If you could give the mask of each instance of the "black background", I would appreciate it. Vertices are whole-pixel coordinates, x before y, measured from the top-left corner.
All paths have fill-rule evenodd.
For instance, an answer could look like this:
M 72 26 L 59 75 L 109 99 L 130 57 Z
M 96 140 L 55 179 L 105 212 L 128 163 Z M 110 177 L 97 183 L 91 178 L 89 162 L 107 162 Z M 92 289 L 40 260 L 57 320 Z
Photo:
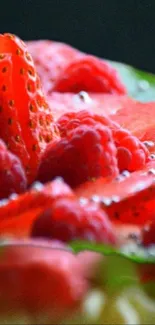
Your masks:
M 60 0 L 1 0 L 0 15 L 0 32 L 12 32 L 19 35 L 22 39 L 40 39 L 47 38 L 61 41 L 69 43 L 78 48 L 84 51 L 107 58 L 128 63 L 145 70 L 155 72 L 155 0 Z

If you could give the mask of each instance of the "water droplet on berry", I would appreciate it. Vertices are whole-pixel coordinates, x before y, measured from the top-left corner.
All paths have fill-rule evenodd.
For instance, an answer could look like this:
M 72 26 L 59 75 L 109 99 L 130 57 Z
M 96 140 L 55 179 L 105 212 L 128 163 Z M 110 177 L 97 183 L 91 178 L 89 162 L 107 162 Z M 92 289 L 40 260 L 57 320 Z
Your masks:
M 155 175 L 155 169 L 154 168 L 150 168 L 152 169 L 149 169 L 148 174 L 150 174 Z
M 144 141 L 143 143 L 147 148 L 151 148 L 155 146 L 155 143 L 152 141 Z
M 129 177 L 130 176 L 130 172 L 126 170 L 124 170 L 121 175 L 125 177 Z
M 138 84 L 138 87 L 140 91 L 147 91 L 149 89 L 150 85 L 148 81 L 144 80 L 140 80 Z
M 43 184 L 39 182 L 34 182 L 31 187 L 31 189 L 34 189 L 38 191 L 41 191 L 43 187 Z
M 75 94 L 75 99 L 79 100 L 80 98 L 80 102 L 81 101 L 85 103 L 90 103 L 92 100 L 88 94 L 87 92 L 83 91 L 79 92 L 76 96 Z

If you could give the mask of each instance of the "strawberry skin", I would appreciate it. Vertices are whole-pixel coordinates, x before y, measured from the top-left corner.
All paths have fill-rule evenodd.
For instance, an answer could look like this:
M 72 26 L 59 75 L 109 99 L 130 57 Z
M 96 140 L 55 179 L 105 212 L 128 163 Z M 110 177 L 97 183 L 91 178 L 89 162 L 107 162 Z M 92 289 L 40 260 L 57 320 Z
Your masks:
M 86 198 L 92 200 L 105 210 L 111 220 L 117 224 L 132 224 L 142 226 L 154 219 L 155 202 L 154 198 L 155 192 L 155 177 L 149 164 L 144 170 L 132 173 L 131 175 L 121 176 L 117 179 L 109 182 L 103 178 L 98 179 L 96 182 L 92 182 L 86 183 L 77 188 L 76 193 L 78 197 Z
M 30 233 L 32 225 L 35 220 L 44 210 L 49 208 L 54 201 L 59 198 L 75 198 L 75 196 L 71 189 L 60 179 L 57 179 L 52 182 L 45 185 L 38 184 L 25 193 L 14 198 L 14 197 L 6 201 L 0 201 L 0 235 L 4 236 L 9 235 L 21 237 L 25 236 L 27 237 Z
M 2 138 L 10 150 L 20 158 L 27 173 L 28 181 L 30 184 L 35 177 L 41 153 L 45 148 L 48 142 L 58 135 L 57 129 L 53 122 L 53 116 L 44 97 L 41 87 L 39 79 L 34 66 L 33 61 L 30 55 L 27 51 L 26 45 L 16 36 L 9 34 L 0 35 L 0 138 Z

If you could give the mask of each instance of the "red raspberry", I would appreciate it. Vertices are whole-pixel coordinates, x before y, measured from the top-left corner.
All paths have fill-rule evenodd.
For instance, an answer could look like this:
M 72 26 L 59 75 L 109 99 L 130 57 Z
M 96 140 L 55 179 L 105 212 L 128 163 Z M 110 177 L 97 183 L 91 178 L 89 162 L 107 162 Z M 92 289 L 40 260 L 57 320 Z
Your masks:
M 81 58 L 77 58 L 68 65 L 60 75 L 56 82 L 54 87 L 54 91 L 63 92 L 70 92 L 77 93 L 81 91 L 96 92 L 100 93 L 123 94 L 127 93 L 125 87 L 120 80 L 116 70 L 108 63 L 95 57 L 89 55 L 85 55 L 85 56 Z
M 132 135 L 131 134 L 130 132 L 122 128 L 118 129 L 120 130 L 113 131 L 113 134 L 115 142 L 117 148 L 117 152 L 118 166 L 120 171 L 127 170 L 131 172 L 133 171 L 142 169 L 149 160 L 149 152 L 145 145 L 136 137 Z
M 86 204 L 81 203 L 75 200 L 67 199 L 59 199 L 52 205 L 51 209 L 46 210 L 34 223 L 32 231 L 32 237 L 45 237 L 49 238 L 56 239 L 66 242 L 77 239 L 90 240 L 88 241 L 102 242 L 108 244 L 116 244 L 116 239 L 113 228 L 104 211 L 100 210 L 96 205 Z
M 38 175 L 38 179 L 43 182 L 50 180 L 57 176 L 61 176 L 70 186 L 75 187 L 89 179 L 96 178 L 103 176 L 115 177 L 118 173 L 117 163 L 116 156 L 116 149 L 113 140 L 111 132 L 109 128 L 98 123 L 94 123 L 94 126 L 85 125 L 81 125 L 67 134 L 64 138 L 55 142 L 50 143 L 42 158 L 42 161 L 39 170 Z
M 155 245 L 155 220 L 152 221 L 152 222 L 145 226 L 142 230 L 142 243 L 144 246 Z
M 117 153 L 118 165 L 120 172 L 127 170 L 131 172 L 140 169 L 142 169 L 149 160 L 149 152 L 145 145 L 137 138 L 131 134 L 128 130 L 122 128 L 116 123 L 112 121 L 107 117 L 97 115 L 85 110 L 76 113 L 76 112 L 65 114 L 58 120 L 58 126 L 60 133 L 62 137 L 69 133 L 69 132 L 77 127 L 81 124 L 90 125 L 95 125 L 96 122 L 100 123 L 100 124 L 108 126 L 112 131 L 113 138 L 117 149 Z
M 1 139 L 0 141 L 0 199 L 8 197 L 10 194 L 15 193 L 21 193 L 25 191 L 27 187 L 27 182 L 24 170 L 23 169 L 22 165 L 18 157 L 17 157 L 9 151 L 7 149 L 5 145 Z
M 83 55 L 81 52 L 76 49 L 75 49 L 69 45 L 63 43 L 51 41 L 49 40 L 38 40 L 36 41 L 28 41 L 27 43 L 28 49 L 32 56 L 36 67 L 42 82 L 46 94 L 50 94 L 51 93 L 55 83 L 59 76 L 62 72 L 65 67 L 75 58 Z

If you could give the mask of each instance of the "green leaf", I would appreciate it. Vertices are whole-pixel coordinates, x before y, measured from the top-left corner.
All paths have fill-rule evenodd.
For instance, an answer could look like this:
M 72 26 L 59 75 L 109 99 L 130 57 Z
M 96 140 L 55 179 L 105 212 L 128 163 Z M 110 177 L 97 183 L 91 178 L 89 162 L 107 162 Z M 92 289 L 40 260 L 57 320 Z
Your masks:
M 74 241 L 69 244 L 69 245 L 73 250 L 76 254 L 82 251 L 92 251 L 103 254 L 103 255 L 108 256 L 114 256 L 114 255 L 118 257 L 122 256 L 131 261 L 137 263 L 141 263 L 146 264 L 148 263 L 155 264 L 155 246 L 147 249 L 142 248 L 135 244 L 135 245 L 129 245 L 124 246 L 119 249 L 109 246 L 103 245 L 105 244 L 100 244 L 87 241 Z
M 147 72 L 142 71 L 125 64 L 116 62 L 109 61 L 116 69 L 118 72 L 123 82 L 126 86 L 128 91 L 129 96 L 130 96 L 134 98 L 139 101 L 144 102 L 155 101 L 155 75 L 152 74 Z

